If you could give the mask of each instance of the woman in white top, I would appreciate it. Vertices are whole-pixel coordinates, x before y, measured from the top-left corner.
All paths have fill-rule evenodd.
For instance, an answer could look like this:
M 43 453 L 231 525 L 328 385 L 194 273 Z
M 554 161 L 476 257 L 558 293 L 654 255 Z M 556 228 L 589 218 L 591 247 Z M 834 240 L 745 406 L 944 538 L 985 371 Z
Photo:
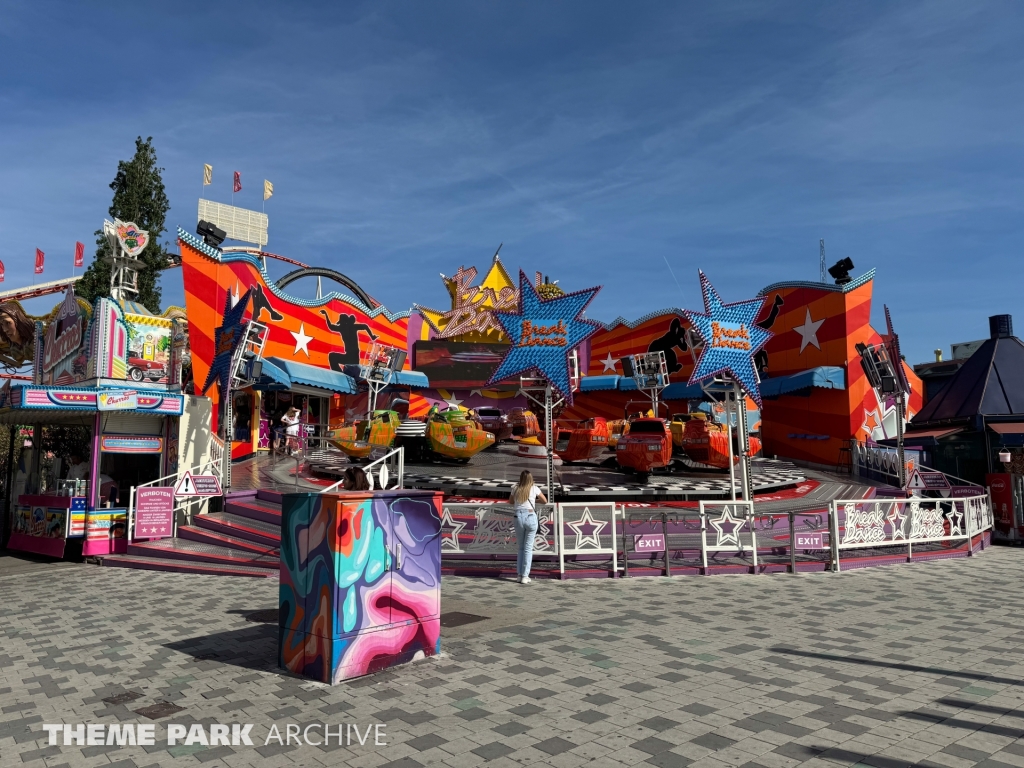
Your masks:
M 299 412 L 298 408 L 292 407 L 281 417 L 281 423 L 285 426 L 286 442 L 289 455 L 297 446 L 297 440 L 299 432 Z
M 517 581 L 522 584 L 530 584 L 529 574 L 532 562 L 534 542 L 538 527 L 538 517 L 536 513 L 536 502 L 547 504 L 547 499 L 533 480 L 532 474 L 528 471 L 523 471 L 517 484 L 511 493 L 510 501 L 514 506 L 514 526 L 516 531 L 518 548 L 517 555 Z

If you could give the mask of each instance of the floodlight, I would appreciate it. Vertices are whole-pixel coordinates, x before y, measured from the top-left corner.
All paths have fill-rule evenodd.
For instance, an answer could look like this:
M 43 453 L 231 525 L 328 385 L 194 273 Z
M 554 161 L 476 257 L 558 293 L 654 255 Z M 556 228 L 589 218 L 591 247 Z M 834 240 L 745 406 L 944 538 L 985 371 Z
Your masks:
M 402 350 L 395 349 L 391 355 L 390 366 L 391 370 L 397 372 L 402 370 L 407 356 L 407 352 Z
M 829 274 L 835 279 L 835 285 L 843 285 L 851 282 L 850 271 L 854 268 L 854 264 L 850 258 L 846 257 L 828 269 Z
M 227 236 L 226 232 L 207 220 L 200 220 L 197 227 L 197 234 L 202 237 L 207 245 L 214 248 L 219 248 Z

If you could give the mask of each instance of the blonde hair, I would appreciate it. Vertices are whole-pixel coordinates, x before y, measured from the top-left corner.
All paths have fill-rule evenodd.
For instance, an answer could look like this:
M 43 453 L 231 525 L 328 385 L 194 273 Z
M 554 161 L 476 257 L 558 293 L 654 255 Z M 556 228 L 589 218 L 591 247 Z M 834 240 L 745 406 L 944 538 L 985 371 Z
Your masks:
M 530 499 L 530 492 L 534 484 L 532 473 L 525 469 L 521 474 L 517 485 L 513 488 L 511 496 L 512 502 L 515 506 L 519 506 L 528 503 Z

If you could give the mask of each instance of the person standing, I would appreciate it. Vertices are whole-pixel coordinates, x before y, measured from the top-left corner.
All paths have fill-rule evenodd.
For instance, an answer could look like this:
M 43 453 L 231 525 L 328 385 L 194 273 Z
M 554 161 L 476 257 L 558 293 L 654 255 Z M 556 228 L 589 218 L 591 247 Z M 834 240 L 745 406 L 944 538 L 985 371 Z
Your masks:
M 536 511 L 536 502 L 547 504 L 547 499 L 534 482 L 531 472 L 524 470 L 521 474 L 518 484 L 512 490 L 510 501 L 514 507 L 514 525 L 517 537 L 517 581 L 522 584 L 530 584 L 529 574 L 532 562 L 534 541 L 538 528 L 538 517 Z
M 299 426 L 300 424 L 299 409 L 295 407 L 291 407 L 281 418 L 281 422 L 285 427 L 285 434 L 288 456 L 298 447 Z

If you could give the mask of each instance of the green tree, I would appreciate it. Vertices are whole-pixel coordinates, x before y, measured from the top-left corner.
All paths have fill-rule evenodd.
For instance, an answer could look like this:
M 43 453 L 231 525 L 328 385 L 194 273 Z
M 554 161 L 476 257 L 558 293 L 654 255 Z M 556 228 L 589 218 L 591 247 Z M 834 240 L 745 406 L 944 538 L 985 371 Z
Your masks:
M 165 231 L 165 218 L 170 207 L 161 175 L 164 169 L 157 167 L 157 156 L 150 136 L 145 140 L 137 136 L 135 156 L 131 159 L 119 162 L 116 176 L 109 186 L 114 192 L 109 214 L 111 218 L 133 223 L 149 233 L 149 243 L 139 257 L 138 282 L 139 293 L 136 300 L 154 313 L 160 313 L 161 290 L 158 284 L 160 271 L 168 265 L 169 253 L 159 241 Z M 110 295 L 111 263 L 106 260 L 110 255 L 110 247 L 102 231 L 96 230 L 97 251 L 94 259 L 80 281 L 76 285 L 76 294 L 91 302 L 100 297 Z

